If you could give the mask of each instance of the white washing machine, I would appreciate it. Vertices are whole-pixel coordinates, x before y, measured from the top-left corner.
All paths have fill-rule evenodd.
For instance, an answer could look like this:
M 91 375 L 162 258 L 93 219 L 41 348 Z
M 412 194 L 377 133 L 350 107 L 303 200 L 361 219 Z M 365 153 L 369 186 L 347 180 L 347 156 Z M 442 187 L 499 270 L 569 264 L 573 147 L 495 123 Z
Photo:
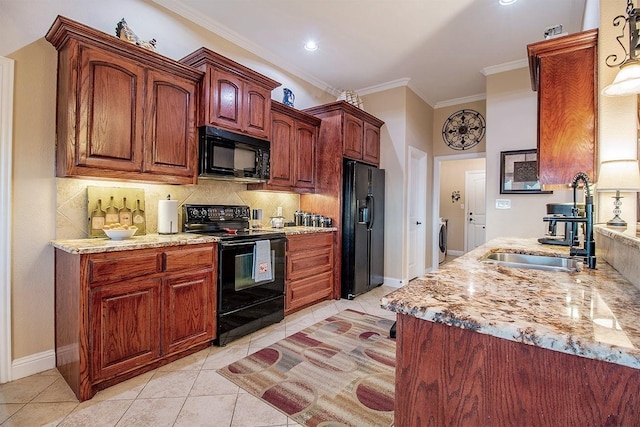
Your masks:
M 447 250 L 447 234 L 448 220 L 444 218 L 440 218 L 439 221 L 440 226 L 439 229 L 439 263 L 443 263 L 445 261 Z

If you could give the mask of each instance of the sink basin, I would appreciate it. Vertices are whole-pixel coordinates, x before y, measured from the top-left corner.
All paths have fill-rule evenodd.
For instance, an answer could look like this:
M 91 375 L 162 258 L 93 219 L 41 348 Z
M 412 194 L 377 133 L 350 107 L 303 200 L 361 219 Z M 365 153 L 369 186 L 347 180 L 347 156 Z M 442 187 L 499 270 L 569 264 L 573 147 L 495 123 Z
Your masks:
M 480 259 L 482 262 L 498 264 L 503 266 L 543 270 L 547 271 L 570 272 L 579 271 L 582 263 L 580 259 L 564 257 L 538 255 L 502 252 L 492 252 Z

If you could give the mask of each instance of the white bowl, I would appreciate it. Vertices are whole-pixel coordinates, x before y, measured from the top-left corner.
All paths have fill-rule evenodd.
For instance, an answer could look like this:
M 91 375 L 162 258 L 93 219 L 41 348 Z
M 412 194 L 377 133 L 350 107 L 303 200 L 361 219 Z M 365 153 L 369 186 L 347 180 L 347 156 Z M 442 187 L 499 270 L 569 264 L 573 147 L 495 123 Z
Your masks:
M 121 240 L 128 239 L 134 235 L 137 230 L 137 227 L 131 227 L 127 229 L 102 229 L 108 237 L 113 240 Z

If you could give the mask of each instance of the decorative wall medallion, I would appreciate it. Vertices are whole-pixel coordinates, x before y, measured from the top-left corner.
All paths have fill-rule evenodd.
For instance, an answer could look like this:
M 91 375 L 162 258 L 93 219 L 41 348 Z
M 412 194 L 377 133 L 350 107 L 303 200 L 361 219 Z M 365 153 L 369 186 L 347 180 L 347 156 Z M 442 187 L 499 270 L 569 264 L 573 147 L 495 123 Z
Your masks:
M 455 150 L 465 150 L 473 147 L 479 143 L 484 136 L 486 127 L 484 117 L 477 111 L 467 109 L 463 109 L 452 114 L 445 122 L 442 129 L 442 133 L 443 139 L 448 146 Z

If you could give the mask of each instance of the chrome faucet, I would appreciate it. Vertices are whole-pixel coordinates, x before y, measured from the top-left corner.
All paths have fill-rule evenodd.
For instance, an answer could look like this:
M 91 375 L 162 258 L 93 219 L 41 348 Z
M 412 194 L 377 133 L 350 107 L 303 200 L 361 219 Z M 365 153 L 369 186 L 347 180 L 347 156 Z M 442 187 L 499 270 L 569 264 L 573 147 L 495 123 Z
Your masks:
M 578 229 L 576 226 L 570 227 L 568 239 L 570 243 L 570 256 L 582 256 L 589 269 L 595 269 L 596 265 L 595 242 L 593 232 L 593 197 L 591 194 L 589 186 L 589 179 L 586 173 L 582 172 L 578 172 L 572 180 L 571 185 L 573 188 L 573 206 L 571 212 L 571 216 L 559 217 L 552 217 L 555 222 L 568 222 L 573 224 L 584 223 L 585 227 L 584 238 L 584 247 L 581 249 L 574 246 L 576 241 L 578 241 L 576 234 Z M 585 202 L 585 216 L 579 216 L 579 210 L 577 206 L 577 198 L 576 194 L 579 181 L 583 181 L 586 193 Z M 545 222 L 551 220 L 551 218 L 544 218 Z

